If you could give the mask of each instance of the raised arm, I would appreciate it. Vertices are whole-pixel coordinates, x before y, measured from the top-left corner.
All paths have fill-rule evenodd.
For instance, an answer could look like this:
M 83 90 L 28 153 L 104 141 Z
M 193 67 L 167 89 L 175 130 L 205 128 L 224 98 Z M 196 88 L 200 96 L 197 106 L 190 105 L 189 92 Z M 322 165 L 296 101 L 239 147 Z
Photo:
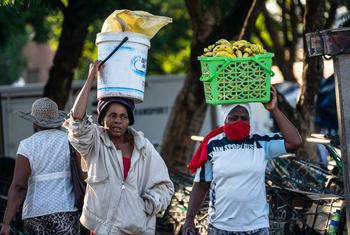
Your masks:
M 270 111 L 280 130 L 284 138 L 285 142 L 285 147 L 287 151 L 291 151 L 296 149 L 297 148 L 302 144 L 302 140 L 300 136 L 299 132 L 297 129 L 288 119 L 282 112 L 278 107 L 277 102 L 277 92 L 275 88 L 271 86 L 271 98 L 270 102 L 266 103 L 263 104 L 265 108 L 269 111 Z
M 83 119 L 86 113 L 89 95 L 94 81 L 96 78 L 99 66 L 101 62 L 102 61 L 97 61 L 95 62 L 90 64 L 88 76 L 86 81 L 83 87 L 77 97 L 73 106 L 71 115 L 74 119 L 78 119 L 79 120 Z

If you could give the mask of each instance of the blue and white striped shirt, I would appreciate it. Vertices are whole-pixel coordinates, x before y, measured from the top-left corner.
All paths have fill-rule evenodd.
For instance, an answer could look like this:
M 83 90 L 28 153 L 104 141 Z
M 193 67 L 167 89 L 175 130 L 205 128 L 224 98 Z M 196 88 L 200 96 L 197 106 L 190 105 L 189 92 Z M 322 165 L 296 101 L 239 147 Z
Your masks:
M 286 153 L 283 137 L 278 133 L 260 133 L 252 134 L 246 139 L 242 141 L 229 141 L 222 132 L 208 141 L 208 162 L 196 171 L 195 182 L 211 182 L 210 191 L 210 200 L 209 223 L 217 228 L 228 231 L 249 231 L 261 228 L 269 227 L 268 213 L 269 213 L 268 205 L 266 201 L 265 176 L 265 170 L 267 161 Z

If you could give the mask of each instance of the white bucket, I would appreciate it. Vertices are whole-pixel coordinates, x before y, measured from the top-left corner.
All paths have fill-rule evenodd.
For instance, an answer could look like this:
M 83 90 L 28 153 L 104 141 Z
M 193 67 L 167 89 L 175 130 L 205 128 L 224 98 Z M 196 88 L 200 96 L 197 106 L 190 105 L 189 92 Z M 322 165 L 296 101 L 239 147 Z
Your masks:
M 150 47 L 150 42 L 149 38 L 141 34 L 129 32 L 118 33 L 110 32 L 97 34 L 96 43 L 98 50 L 98 60 L 104 60 L 126 36 L 129 39 L 107 60 L 98 76 L 97 85 L 97 98 L 112 97 L 112 96 L 123 97 L 132 99 L 136 102 L 142 102 L 144 97 L 145 77 L 146 77 L 147 59 L 148 50 Z

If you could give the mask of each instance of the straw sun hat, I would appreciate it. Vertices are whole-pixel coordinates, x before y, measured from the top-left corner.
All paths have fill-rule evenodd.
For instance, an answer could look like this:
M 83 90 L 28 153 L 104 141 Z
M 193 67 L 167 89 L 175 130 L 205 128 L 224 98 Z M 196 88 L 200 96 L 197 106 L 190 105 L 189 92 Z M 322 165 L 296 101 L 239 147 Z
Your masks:
M 33 123 L 41 127 L 46 128 L 56 128 L 62 125 L 67 115 L 65 112 L 58 110 L 58 107 L 56 103 L 52 100 L 46 97 L 38 99 L 32 104 L 32 110 L 31 112 L 27 112 L 17 111 L 17 113 L 20 117 Z

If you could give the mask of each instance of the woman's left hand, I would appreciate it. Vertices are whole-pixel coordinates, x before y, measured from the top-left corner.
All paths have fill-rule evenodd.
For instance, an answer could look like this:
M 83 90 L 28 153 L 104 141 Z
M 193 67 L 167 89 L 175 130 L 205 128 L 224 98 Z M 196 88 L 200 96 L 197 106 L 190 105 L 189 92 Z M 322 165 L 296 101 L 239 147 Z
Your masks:
M 276 87 L 271 86 L 271 88 L 270 101 L 266 103 L 263 103 L 264 106 L 266 110 L 271 111 L 276 110 L 274 109 L 278 108 L 277 103 L 277 92 L 275 88 Z
M 0 232 L 1 235 L 10 235 L 10 226 L 8 225 L 3 225 Z

